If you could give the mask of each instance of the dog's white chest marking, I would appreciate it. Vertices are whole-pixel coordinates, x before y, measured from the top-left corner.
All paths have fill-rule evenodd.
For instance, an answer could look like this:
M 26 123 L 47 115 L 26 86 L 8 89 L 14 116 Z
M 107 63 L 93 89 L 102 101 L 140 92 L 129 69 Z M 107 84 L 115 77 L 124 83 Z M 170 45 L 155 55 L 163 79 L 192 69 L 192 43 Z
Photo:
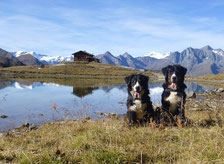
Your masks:
M 177 104 L 181 103 L 181 97 L 177 95 L 177 92 L 170 92 L 170 93 L 169 97 L 165 98 L 167 99 L 165 100 L 170 102 L 170 106 L 169 110 L 171 113 L 175 113 L 177 106 Z
M 135 111 L 137 115 L 138 120 L 139 119 L 142 119 L 145 113 L 145 109 L 147 104 L 146 103 L 142 104 L 140 100 L 135 100 L 134 103 L 135 104 L 131 106 L 128 108 L 132 111 Z

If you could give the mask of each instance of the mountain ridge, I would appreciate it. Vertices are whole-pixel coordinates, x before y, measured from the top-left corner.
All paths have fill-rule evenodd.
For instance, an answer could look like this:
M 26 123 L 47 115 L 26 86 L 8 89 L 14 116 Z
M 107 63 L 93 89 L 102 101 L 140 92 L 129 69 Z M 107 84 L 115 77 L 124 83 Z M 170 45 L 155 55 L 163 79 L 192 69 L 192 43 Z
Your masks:
M 198 76 L 199 75 L 204 75 L 217 74 L 224 73 L 224 51 L 221 49 L 213 49 L 211 46 L 207 45 L 201 48 L 195 48 L 189 47 L 180 52 L 177 51 L 164 54 L 160 54 L 156 52 L 152 52 L 153 55 L 147 55 L 140 57 L 129 57 L 132 55 L 120 55 L 116 57 L 114 56 L 110 53 L 109 57 L 105 52 L 105 55 L 96 56 L 102 63 L 109 64 L 124 66 L 129 67 L 136 69 L 141 69 L 153 71 L 161 71 L 162 68 L 168 65 L 175 64 L 179 64 L 185 66 L 188 70 L 188 75 Z M 113 61 L 118 61 L 113 63 L 109 62 L 110 60 L 110 56 L 112 55 L 113 57 Z M 159 54 L 159 58 L 156 58 L 155 54 Z M 123 57 L 121 61 L 121 56 Z M 100 59 L 104 58 L 104 60 Z
M 201 48 L 195 48 L 189 47 L 180 52 L 178 51 L 161 54 L 154 51 L 143 56 L 138 57 L 134 57 L 127 52 L 121 55 L 115 56 L 110 52 L 108 51 L 103 54 L 96 55 L 96 58 L 100 59 L 101 63 L 129 67 L 133 69 L 138 69 L 154 71 L 161 71 L 162 68 L 168 65 L 175 64 L 179 64 L 187 68 L 188 70 L 187 74 L 195 76 L 201 75 L 205 75 L 216 74 L 224 73 L 224 51 L 221 49 L 213 49 L 211 46 L 207 45 Z M 61 62 L 72 61 L 74 60 L 72 55 L 64 57 L 62 56 L 49 56 L 35 53 L 34 51 L 28 52 L 20 51 L 14 52 L 10 52 L 0 49 L 0 66 L 7 67 L 7 66 L 28 65 L 54 64 L 57 64 Z

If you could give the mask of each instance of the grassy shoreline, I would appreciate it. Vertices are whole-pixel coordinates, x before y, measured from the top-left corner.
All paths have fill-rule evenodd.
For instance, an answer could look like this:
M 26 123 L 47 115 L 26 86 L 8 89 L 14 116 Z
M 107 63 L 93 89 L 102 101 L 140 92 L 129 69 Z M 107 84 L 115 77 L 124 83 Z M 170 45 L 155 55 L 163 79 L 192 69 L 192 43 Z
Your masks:
M 162 130 L 157 128 L 153 129 L 149 126 L 143 127 L 135 127 L 130 129 L 123 120 L 99 120 L 97 121 L 76 121 L 49 123 L 42 125 L 36 130 L 24 132 L 18 135 L 11 135 L 0 138 L 0 161 L 4 162 L 27 163 L 193 163 L 220 162 L 224 161 L 224 153 L 222 149 L 224 145 L 223 134 L 224 136 L 224 129 L 216 125 L 208 127 L 201 127 L 197 124 L 190 127 L 184 127 L 183 129 L 179 129 L 176 127 L 168 127 Z
M 0 162 L 7 163 L 81 163 L 169 163 L 224 163 L 224 153 L 223 149 L 224 145 L 224 107 L 219 100 L 223 100 L 224 94 L 224 90 L 221 91 L 212 91 L 198 94 L 199 98 L 188 98 L 186 104 L 186 111 L 187 123 L 184 127 L 179 129 L 174 126 L 167 126 L 163 129 L 158 128 L 158 124 L 154 129 L 148 125 L 129 128 L 126 119 L 115 119 L 91 120 L 87 119 L 73 120 L 67 120 L 60 122 L 46 123 L 38 127 L 33 129 L 28 126 L 23 126 L 10 131 L 6 131 L 0 134 Z M 202 98 L 205 101 L 201 102 Z

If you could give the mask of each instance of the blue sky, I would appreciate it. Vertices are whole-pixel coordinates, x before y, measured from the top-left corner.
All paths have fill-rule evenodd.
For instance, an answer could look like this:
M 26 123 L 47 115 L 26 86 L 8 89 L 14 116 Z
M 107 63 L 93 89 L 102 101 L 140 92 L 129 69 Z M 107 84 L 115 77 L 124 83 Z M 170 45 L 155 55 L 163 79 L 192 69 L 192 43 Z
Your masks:
M 127 52 L 134 56 L 142 56 L 152 51 L 156 51 L 162 53 L 177 51 L 181 51 L 187 47 L 200 48 L 206 45 L 210 45 L 214 48 L 219 48 L 224 49 L 224 0 L 113 0 L 109 1 L 105 0 L 0 0 L 0 48 L 10 51 L 19 51 L 17 50 L 31 51 L 52 56 L 60 55 L 67 56 L 74 52 L 81 50 L 85 50 L 96 55 L 109 51 L 116 56 Z

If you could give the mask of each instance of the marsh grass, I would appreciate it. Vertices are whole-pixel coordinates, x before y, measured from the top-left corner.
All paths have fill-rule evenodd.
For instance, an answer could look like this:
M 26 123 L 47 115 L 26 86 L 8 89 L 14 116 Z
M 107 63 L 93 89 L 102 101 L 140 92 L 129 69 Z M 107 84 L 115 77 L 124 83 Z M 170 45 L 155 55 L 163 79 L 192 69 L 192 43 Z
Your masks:
M 4 162 L 27 163 L 214 163 L 218 162 L 222 163 L 224 160 L 224 154 L 223 150 L 224 144 L 224 130 L 220 122 L 220 118 L 223 118 L 223 112 L 211 113 L 212 112 L 186 111 L 186 115 L 189 120 L 187 125 L 179 129 L 176 127 L 167 127 L 162 130 L 148 126 L 142 126 L 129 128 L 124 120 L 115 120 L 75 121 L 47 123 L 35 130 L 26 132 L 16 136 L 12 135 L 0 138 L 0 161 Z M 220 115 L 217 119 L 217 113 Z

